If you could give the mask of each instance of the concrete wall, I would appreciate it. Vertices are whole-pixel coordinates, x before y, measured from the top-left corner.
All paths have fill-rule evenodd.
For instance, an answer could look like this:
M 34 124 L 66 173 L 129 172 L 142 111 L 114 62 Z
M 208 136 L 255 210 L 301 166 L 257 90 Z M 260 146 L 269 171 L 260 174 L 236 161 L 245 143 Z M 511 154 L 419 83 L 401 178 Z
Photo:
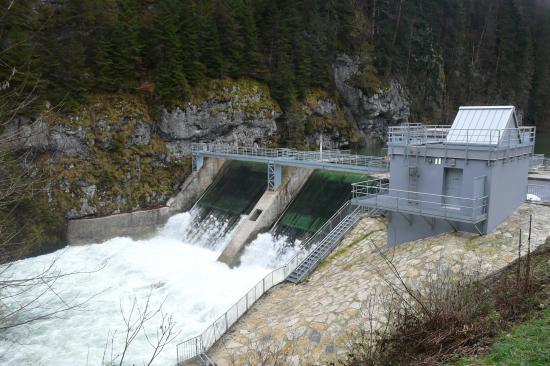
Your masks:
M 130 237 L 136 240 L 146 238 L 154 234 L 156 229 L 164 224 L 173 213 L 168 206 L 162 208 L 108 216 L 104 217 L 74 220 L 69 220 L 67 230 L 67 238 L 69 245 L 81 245 L 93 243 L 100 243 L 115 237 Z
M 259 233 L 266 230 L 273 225 L 273 224 L 301 189 L 313 172 L 313 170 L 300 168 L 285 167 L 283 170 L 282 184 L 277 191 L 266 191 L 259 200 L 248 216 L 248 219 L 242 222 L 236 229 L 230 242 L 223 251 L 218 260 L 231 265 L 238 264 L 240 255 L 247 244 L 253 240 Z
M 69 220 L 67 230 L 68 245 L 79 245 L 103 242 L 115 237 L 125 236 L 137 240 L 152 236 L 158 228 L 164 225 L 171 216 L 179 212 L 189 210 L 211 184 L 218 173 L 224 165 L 224 159 L 207 158 L 201 170 L 192 173 L 181 186 L 180 191 L 175 197 L 169 199 L 166 206 L 156 209 L 139 211 L 96 218 Z
M 192 208 L 206 190 L 212 183 L 214 179 L 224 166 L 225 162 L 225 159 L 209 158 L 205 158 L 203 166 L 201 169 L 192 173 L 181 186 L 180 191 L 176 196 L 167 201 L 167 205 L 175 212 L 183 212 Z

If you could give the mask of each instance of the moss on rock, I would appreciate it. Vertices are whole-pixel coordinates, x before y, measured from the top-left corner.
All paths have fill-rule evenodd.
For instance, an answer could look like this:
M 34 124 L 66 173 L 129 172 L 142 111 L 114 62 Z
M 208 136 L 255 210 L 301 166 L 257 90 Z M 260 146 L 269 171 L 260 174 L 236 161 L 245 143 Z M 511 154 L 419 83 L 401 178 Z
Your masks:
M 71 156 L 46 153 L 41 157 L 39 165 L 46 177 L 50 204 L 69 218 L 94 215 L 99 216 L 145 208 L 151 208 L 163 205 L 170 196 L 174 195 L 179 185 L 189 173 L 190 167 L 189 159 L 173 157 L 167 148 L 164 140 L 154 133 L 155 125 L 149 115 L 147 106 L 141 98 L 133 96 L 117 95 L 100 95 L 90 98 L 89 104 L 83 106 L 76 112 L 66 116 L 51 112 L 45 114 L 50 127 L 61 126 L 85 130 L 81 143 L 87 148 L 83 154 Z
M 200 83 L 193 91 L 191 98 L 190 103 L 196 105 L 207 103 L 231 102 L 232 108 L 242 110 L 249 113 L 258 112 L 267 110 L 281 113 L 281 109 L 277 103 L 271 96 L 268 86 L 257 81 L 244 78 L 236 80 L 226 78 L 222 79 L 213 79 Z

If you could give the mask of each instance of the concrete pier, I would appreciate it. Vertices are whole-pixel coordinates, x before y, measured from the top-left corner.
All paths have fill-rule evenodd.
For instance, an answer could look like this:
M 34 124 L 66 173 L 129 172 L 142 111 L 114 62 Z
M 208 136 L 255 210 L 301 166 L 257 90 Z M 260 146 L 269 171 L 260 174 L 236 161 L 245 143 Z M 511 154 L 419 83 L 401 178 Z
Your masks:
M 234 234 L 231 240 L 218 259 L 218 260 L 231 265 L 238 265 L 240 255 L 248 243 L 249 243 L 261 232 L 268 229 L 284 211 L 293 199 L 299 192 L 314 170 L 300 168 L 284 167 L 282 181 L 278 190 L 274 191 L 268 190 L 264 193 L 250 213 L 247 220 L 243 221 L 236 229 Z

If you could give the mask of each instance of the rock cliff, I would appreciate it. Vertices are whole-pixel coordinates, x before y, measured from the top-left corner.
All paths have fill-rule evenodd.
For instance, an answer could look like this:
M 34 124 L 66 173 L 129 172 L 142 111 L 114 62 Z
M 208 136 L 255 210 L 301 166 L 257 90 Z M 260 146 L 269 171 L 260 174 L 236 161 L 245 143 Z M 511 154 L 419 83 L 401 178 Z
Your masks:
M 78 110 L 70 114 L 47 110 L 34 119 L 20 118 L 8 126 L 4 133 L 17 135 L 16 150 L 22 153 L 30 153 L 33 157 L 31 168 L 45 178 L 44 192 L 49 205 L 68 219 L 106 215 L 162 206 L 178 189 L 190 170 L 189 155 L 191 142 L 218 142 L 250 145 L 254 143 L 268 144 L 277 128 L 275 120 L 281 113 L 279 106 L 270 96 L 266 86 L 252 80 L 213 80 L 197 88 L 191 100 L 172 111 L 161 109 L 158 117 L 152 117 L 148 106 L 142 98 L 130 95 L 99 95 L 92 98 Z
M 41 177 L 38 197 L 29 202 L 25 214 L 35 212 L 38 218 L 51 211 L 53 221 L 99 216 L 163 206 L 169 198 L 175 194 L 190 171 L 190 146 L 192 142 L 215 142 L 246 145 L 253 144 L 291 146 L 306 149 L 318 148 L 322 136 L 324 148 L 347 148 L 361 144 L 364 134 L 373 139 L 382 139 L 387 125 L 407 120 L 409 111 L 402 89 L 397 82 L 392 82 L 387 90 L 381 90 L 375 95 L 367 96 L 358 88 L 347 84 L 359 67 L 355 60 L 343 55 L 334 66 L 336 83 L 345 105 L 358 122 L 356 127 L 336 95 L 322 90 L 309 90 L 302 101 L 284 115 L 276 101 L 272 99 L 267 86 L 249 79 L 234 80 L 224 79 L 205 82 L 195 87 L 192 97 L 170 110 L 153 106 L 140 96 L 120 94 L 94 96 L 72 113 L 62 113 L 53 109 L 47 109 L 32 119 L 20 117 L 4 129 L 4 134 L 15 134 L 15 152 L 31 156 L 28 165 L 36 177 Z
M 340 55 L 336 60 L 333 66 L 334 78 L 335 85 L 345 105 L 349 110 L 354 118 L 358 126 L 366 138 L 367 142 L 381 142 L 385 141 L 387 133 L 387 127 L 409 121 L 410 111 L 410 105 L 407 99 L 405 90 L 397 80 L 390 80 L 388 85 L 378 89 L 376 92 L 368 95 L 361 89 L 353 85 L 353 78 L 361 72 L 361 63 L 358 57 L 351 57 L 347 55 Z
M 160 119 L 160 129 L 170 151 L 175 155 L 180 157 L 189 154 L 191 142 L 220 142 L 234 144 L 251 145 L 255 143 L 267 145 L 277 128 L 276 120 L 281 114 L 281 110 L 275 101 L 270 97 L 268 88 L 260 83 L 245 79 L 236 81 L 222 80 L 212 80 L 198 87 L 193 98 L 188 102 L 172 111 L 162 109 Z
M 360 132 L 346 114 L 342 107 L 336 100 L 336 98 L 321 90 L 312 90 L 306 94 L 305 100 L 301 105 L 301 114 L 304 126 L 304 141 L 307 148 L 316 149 L 319 147 L 322 134 L 323 147 L 329 149 L 348 149 L 352 146 L 356 146 L 361 144 L 361 139 Z

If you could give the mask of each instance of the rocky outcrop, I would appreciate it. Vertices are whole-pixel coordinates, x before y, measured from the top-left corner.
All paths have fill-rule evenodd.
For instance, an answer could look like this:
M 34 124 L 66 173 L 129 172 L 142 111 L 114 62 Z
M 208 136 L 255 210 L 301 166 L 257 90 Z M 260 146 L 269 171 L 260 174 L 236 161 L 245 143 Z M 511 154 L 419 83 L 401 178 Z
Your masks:
M 340 55 L 336 60 L 333 66 L 335 85 L 346 106 L 350 111 L 356 121 L 358 126 L 365 136 L 368 142 L 381 142 L 385 140 L 387 133 L 387 127 L 409 121 L 410 111 L 410 104 L 407 99 L 405 90 L 397 80 L 390 80 L 387 86 L 368 96 L 363 90 L 353 86 L 352 79 L 361 72 L 361 65 L 358 57 L 351 57 L 347 55 Z
M 357 129 L 345 114 L 341 106 L 329 95 L 325 92 L 320 90 L 312 90 L 307 93 L 303 103 L 301 105 L 302 123 L 305 125 L 304 134 L 305 147 L 315 149 L 319 147 L 322 135 L 323 147 L 326 149 L 349 149 L 351 145 L 355 145 L 360 143 L 360 137 Z
M 32 122 L 30 119 L 22 118 L 17 119 L 7 127 L 5 134 L 9 136 L 18 136 L 15 142 L 18 148 L 22 148 L 42 152 L 48 151 L 54 153 L 71 156 L 79 156 L 84 157 L 86 154 L 85 136 L 88 129 L 76 128 L 64 125 L 55 125 L 50 127 L 47 121 L 41 116 Z
M 267 86 L 254 81 L 244 79 L 239 81 L 227 80 L 212 80 L 196 88 L 191 98 L 172 111 L 161 109 L 160 120 L 151 119 L 148 106 L 141 97 L 133 95 L 96 95 L 72 113 L 61 113 L 51 110 L 46 110 L 34 119 L 20 118 L 5 128 L 4 134 L 16 137 L 12 139 L 15 149 L 21 152 L 30 152 L 35 159 L 31 162 L 31 168 L 42 175 L 46 181 L 44 192 L 51 209 L 70 219 L 108 215 L 164 206 L 169 198 L 175 195 L 190 170 L 190 142 L 218 142 L 251 145 L 255 143 L 266 144 L 277 129 L 275 121 L 281 114 L 280 108 L 270 96 Z
M 188 172 L 188 163 L 170 153 L 165 142 L 154 131 L 155 122 L 149 115 L 147 105 L 140 97 L 125 95 L 101 95 L 93 98 L 75 112 L 62 114 L 51 110 L 46 110 L 34 119 L 20 118 L 5 128 L 5 136 L 14 136 L 13 142 L 15 150 L 31 154 L 29 166 L 45 183 L 43 190 L 50 210 L 70 219 L 98 216 L 162 206 L 174 194 Z
M 168 142 L 168 147 L 172 153 L 178 156 L 188 155 L 190 151 L 190 143 L 195 142 L 216 142 L 247 145 L 257 144 L 265 144 L 276 131 L 276 119 L 282 114 L 279 106 L 272 100 L 266 87 L 254 81 L 242 79 L 237 81 L 221 80 L 213 80 L 200 87 L 191 101 L 171 111 L 165 109 L 161 110 L 160 126 L 163 136 Z

